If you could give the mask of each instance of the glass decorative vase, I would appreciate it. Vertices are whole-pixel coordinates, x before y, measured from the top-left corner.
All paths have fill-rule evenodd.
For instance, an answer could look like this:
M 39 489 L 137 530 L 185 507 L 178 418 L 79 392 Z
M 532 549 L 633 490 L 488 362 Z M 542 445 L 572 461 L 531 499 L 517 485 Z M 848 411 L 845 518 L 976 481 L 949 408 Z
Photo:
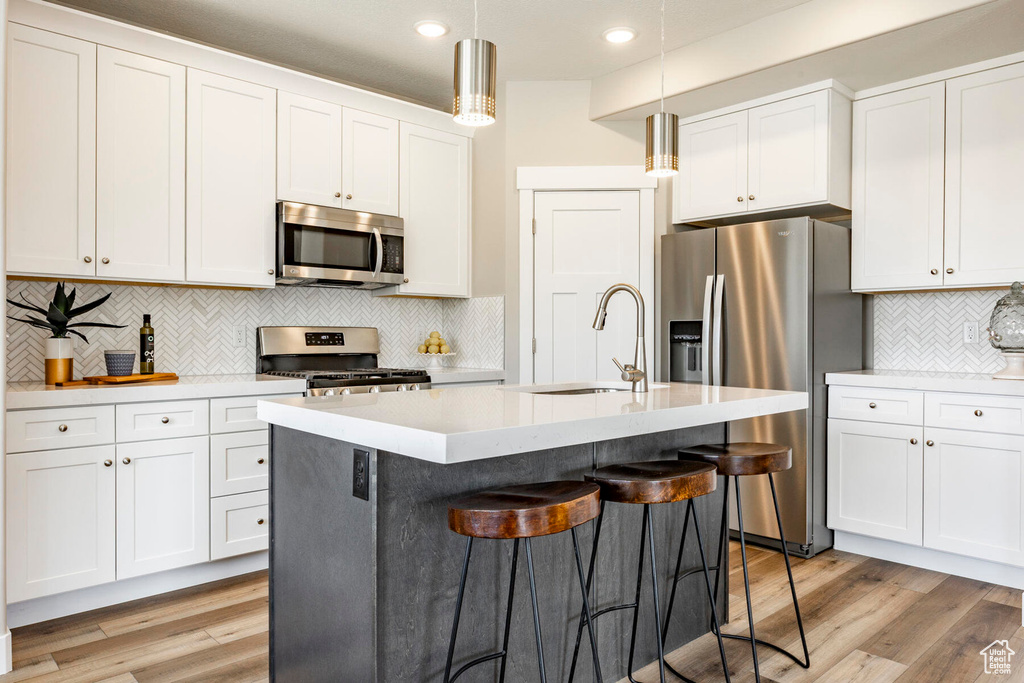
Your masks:
M 996 379 L 1009 379 L 1024 380 L 1024 286 L 1019 282 L 1013 282 L 1010 293 L 998 300 L 992 312 L 988 329 L 990 342 L 1003 356 L 1007 363 L 1007 367 L 992 377 Z

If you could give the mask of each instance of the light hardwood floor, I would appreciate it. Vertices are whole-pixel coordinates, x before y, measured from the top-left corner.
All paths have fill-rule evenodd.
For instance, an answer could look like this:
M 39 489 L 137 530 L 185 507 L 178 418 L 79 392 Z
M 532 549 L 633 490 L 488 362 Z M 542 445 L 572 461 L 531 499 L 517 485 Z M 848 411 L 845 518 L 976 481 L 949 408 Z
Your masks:
M 813 666 L 807 671 L 764 648 L 760 653 L 763 683 L 844 683 L 863 682 L 1024 683 L 1024 630 L 1021 626 L 1021 591 L 834 551 L 830 551 L 810 560 L 792 560 Z M 103 683 L 246 683 L 267 680 L 267 584 L 264 572 L 14 630 L 15 670 L 0 681 Z M 752 547 L 748 552 L 757 636 L 800 652 L 782 555 Z M 700 682 L 723 681 L 715 638 L 709 634 L 671 654 L 668 660 L 689 677 Z M 996 639 L 1008 639 L 1018 658 L 1009 677 L 984 675 L 980 650 Z M 734 545 L 731 560 L 731 620 L 724 630 L 729 633 L 745 633 L 746 615 L 738 548 Z M 734 683 L 751 683 L 754 679 L 749 645 L 739 641 L 726 641 L 731 676 Z M 657 681 L 657 670 L 650 666 L 637 674 L 638 681 Z

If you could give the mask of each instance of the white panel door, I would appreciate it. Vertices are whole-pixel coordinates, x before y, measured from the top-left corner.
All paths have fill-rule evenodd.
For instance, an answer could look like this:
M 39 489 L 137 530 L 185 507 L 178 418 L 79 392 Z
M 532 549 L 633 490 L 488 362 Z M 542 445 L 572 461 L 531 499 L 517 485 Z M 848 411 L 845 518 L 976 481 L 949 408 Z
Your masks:
M 337 207 L 341 207 L 342 106 L 283 91 L 279 91 L 277 105 L 277 198 L 282 200 Z
M 388 215 L 399 215 L 399 122 L 394 119 L 345 107 L 343 115 L 342 163 L 343 208 Z
M 90 276 L 95 275 L 96 45 L 13 23 L 8 25 L 7 140 L 7 268 L 9 272 L 66 276 Z
M 747 110 L 679 127 L 679 173 L 673 180 L 673 222 L 678 223 L 710 217 L 738 213 L 747 210 L 747 189 L 748 117 Z
M 622 282 L 641 288 L 639 191 L 614 192 L 539 192 L 535 194 L 536 233 L 535 237 L 534 330 L 536 345 L 533 381 L 540 383 L 621 379 L 611 358 L 616 357 L 624 364 L 633 362 L 636 334 L 636 306 L 627 293 L 616 294 L 610 301 L 605 329 L 598 333 L 592 326 L 601 296 L 609 286 Z M 641 290 L 647 304 L 649 315 L 653 315 L 653 293 Z
M 7 456 L 7 598 L 11 603 L 95 585 L 115 580 L 115 492 L 114 445 L 24 453 Z
M 273 286 L 275 279 L 276 186 L 275 139 L 276 90 L 193 69 L 188 69 L 187 134 L 186 274 L 188 282 L 263 287 Z
M 856 290 L 878 290 L 940 286 L 943 281 L 943 231 L 945 115 L 945 84 L 940 82 L 853 102 L 852 288 Z
M 947 124 L 946 145 L 945 285 L 974 285 L 1003 284 L 1024 278 L 1024 262 L 1021 258 L 1024 242 L 1020 219 L 1024 212 L 1024 119 L 1024 64 L 1016 64 L 947 81 L 946 120 Z
M 925 428 L 926 446 L 924 456 L 924 543 L 926 547 L 1024 567 L 1024 507 L 1024 437 L 931 428 Z
M 184 281 L 185 274 L 185 67 L 100 45 L 97 55 L 97 179 L 96 274 L 105 278 Z
M 404 221 L 405 276 L 409 282 L 398 288 L 398 293 L 429 296 L 469 297 L 470 291 L 470 173 L 469 140 L 464 137 L 402 122 L 400 126 L 400 214 Z
M 209 438 L 204 436 L 117 445 L 117 578 L 121 579 L 203 562 L 210 560 L 209 533 Z
M 922 545 L 922 479 L 923 429 L 919 426 L 886 424 L 830 419 L 828 423 L 827 480 L 828 528 L 916 545 Z
M 828 201 L 829 159 L 829 91 L 820 91 L 759 107 L 749 110 L 747 197 L 747 210 L 758 211 L 800 204 Z

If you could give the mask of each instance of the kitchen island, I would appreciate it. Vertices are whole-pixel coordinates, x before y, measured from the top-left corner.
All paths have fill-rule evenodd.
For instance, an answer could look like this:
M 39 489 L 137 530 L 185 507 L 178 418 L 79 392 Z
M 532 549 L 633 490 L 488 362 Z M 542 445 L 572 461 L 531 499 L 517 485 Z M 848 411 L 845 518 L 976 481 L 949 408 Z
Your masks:
M 258 416 L 271 424 L 271 677 L 277 681 L 377 681 L 438 681 L 442 678 L 465 540 L 447 529 L 447 503 L 470 492 L 505 485 L 582 477 L 593 468 L 614 463 L 675 457 L 678 447 L 725 439 L 725 422 L 807 408 L 805 393 L 682 384 L 653 384 L 645 395 L 621 391 L 622 383 L 474 387 L 259 402 Z M 536 539 L 534 546 L 548 677 L 565 681 L 581 606 L 570 539 L 558 535 Z M 485 540 L 475 545 L 456 655 L 456 666 L 499 645 L 512 543 Z M 631 599 L 635 586 L 642 506 L 612 506 L 605 518 L 592 604 L 595 609 Z M 682 582 L 665 648 L 673 649 L 707 631 L 710 613 L 702 580 L 693 575 Z M 507 680 L 535 680 L 536 660 L 528 591 L 516 591 Z M 605 680 L 615 681 L 624 676 L 631 622 L 628 611 L 606 615 L 596 623 Z M 682 504 L 656 506 L 653 510 L 662 596 L 666 597 L 682 524 Z M 637 665 L 654 660 L 655 648 L 650 626 L 650 587 L 647 581 L 641 609 Z M 709 537 L 719 528 L 722 491 L 697 500 Z M 475 668 L 467 680 L 492 680 L 498 663 Z M 576 680 L 593 681 L 589 658 L 582 656 Z M 587 562 L 592 523 L 579 528 Z M 689 542 L 685 566 L 698 566 L 696 544 Z M 599 387 L 620 391 L 569 395 L 563 392 Z

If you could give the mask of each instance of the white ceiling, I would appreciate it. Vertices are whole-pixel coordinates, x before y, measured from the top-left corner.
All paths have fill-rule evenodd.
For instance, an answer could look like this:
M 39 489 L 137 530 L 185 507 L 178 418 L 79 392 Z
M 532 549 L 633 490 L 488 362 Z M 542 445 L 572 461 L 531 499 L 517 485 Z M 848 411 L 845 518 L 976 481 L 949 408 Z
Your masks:
M 443 108 L 450 108 L 454 42 L 473 33 L 473 6 L 471 0 L 63 0 L 65 4 L 280 64 Z M 479 35 L 498 44 L 499 80 L 554 80 L 591 79 L 656 56 L 659 48 L 659 2 L 653 0 L 480 0 Z M 666 8 L 666 50 L 671 50 L 801 4 L 808 0 L 668 0 Z M 437 19 L 451 26 L 451 33 L 439 39 L 426 39 L 413 32 L 413 23 L 423 19 Z M 600 37 L 605 28 L 625 25 L 637 29 L 638 37 L 630 43 L 612 46 Z

